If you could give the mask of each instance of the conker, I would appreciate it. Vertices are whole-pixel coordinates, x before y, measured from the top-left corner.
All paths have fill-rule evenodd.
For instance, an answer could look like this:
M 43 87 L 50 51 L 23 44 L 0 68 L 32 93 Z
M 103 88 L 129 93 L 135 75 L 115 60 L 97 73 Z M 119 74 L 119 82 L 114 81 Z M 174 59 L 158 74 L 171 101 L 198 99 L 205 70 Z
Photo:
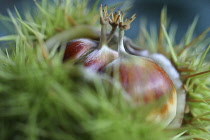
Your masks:
M 75 39 L 66 43 L 66 46 L 63 59 L 65 61 L 69 59 L 77 59 L 84 55 L 89 51 L 93 50 L 94 49 L 98 46 L 98 43 L 95 41 L 89 39 L 83 38 L 79 38 L 81 39 Z
M 104 70 L 109 74 L 112 74 L 112 77 L 119 81 L 121 85 L 134 103 L 137 105 L 144 105 L 149 103 L 153 103 L 157 101 L 163 101 L 160 106 L 156 107 L 152 109 L 147 119 L 150 120 L 154 120 L 157 122 L 162 122 L 163 125 L 166 126 L 173 120 L 176 114 L 177 99 L 177 95 L 176 90 L 171 80 L 167 74 L 160 66 L 150 59 L 144 57 L 131 55 L 126 52 L 124 46 L 123 42 L 124 30 L 130 29 L 130 24 L 135 18 L 135 14 L 129 19 L 123 20 L 123 13 L 120 14 L 119 32 L 118 47 L 118 51 L 119 57 L 111 63 L 106 66 Z

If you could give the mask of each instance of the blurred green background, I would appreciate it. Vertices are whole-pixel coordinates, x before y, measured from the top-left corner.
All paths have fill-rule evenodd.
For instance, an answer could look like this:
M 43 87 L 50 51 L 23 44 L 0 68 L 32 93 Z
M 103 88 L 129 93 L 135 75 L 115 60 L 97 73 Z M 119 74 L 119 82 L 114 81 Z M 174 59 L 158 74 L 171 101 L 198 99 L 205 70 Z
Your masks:
M 160 12 L 164 5 L 167 6 L 168 12 L 168 16 L 173 24 L 177 25 L 177 37 L 176 35 L 177 40 L 179 40 L 185 32 L 190 24 L 191 24 L 195 16 L 199 16 L 198 24 L 197 25 L 195 31 L 195 35 L 197 35 L 203 31 L 207 28 L 210 27 L 210 0 L 101 0 L 100 3 L 109 5 L 116 4 L 120 2 L 124 2 L 128 4 L 133 4 L 133 5 L 127 14 L 128 17 L 132 15 L 133 13 L 137 13 L 137 18 L 132 25 L 131 29 L 127 31 L 126 35 L 132 38 L 134 38 L 138 35 L 139 29 L 139 24 L 141 24 L 142 19 L 146 17 L 148 25 L 155 25 L 159 26 L 158 24 L 159 22 Z M 5 15 L 7 15 L 7 10 L 9 9 L 14 12 L 14 5 L 23 15 L 24 11 L 24 10 L 33 8 L 33 0 L 0 0 L 0 14 Z M 5 35 L 6 33 L 3 26 L 0 26 L 0 36 Z M 90 6 L 96 1 L 94 0 L 90 0 Z M 128 5 L 122 7 L 125 8 L 129 8 Z M 121 7 L 116 7 L 119 8 L 123 8 Z M 36 0 L 39 1 L 41 0 Z M 51 1 L 53 0 L 48 0 Z

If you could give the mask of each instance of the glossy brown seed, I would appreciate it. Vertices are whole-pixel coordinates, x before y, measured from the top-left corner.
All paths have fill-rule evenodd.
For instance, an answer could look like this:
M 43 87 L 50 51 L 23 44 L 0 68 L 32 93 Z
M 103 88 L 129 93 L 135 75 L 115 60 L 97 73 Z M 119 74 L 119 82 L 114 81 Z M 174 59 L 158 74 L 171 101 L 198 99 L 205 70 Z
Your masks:
M 112 62 L 108 67 L 114 67 L 115 71 L 117 71 L 118 76 L 117 77 L 119 76 L 119 80 L 121 84 L 129 95 L 131 95 L 133 99 L 137 102 L 143 103 L 147 103 L 158 99 L 164 95 L 170 95 L 171 93 L 176 91 L 174 86 L 172 82 L 166 73 L 161 67 L 151 60 L 146 58 L 135 56 L 132 56 L 121 59 L 118 59 Z
M 96 48 L 98 45 L 99 44 L 94 41 L 89 39 L 81 38 L 82 39 L 77 39 L 67 42 L 65 50 L 63 59 L 64 61 L 68 60 L 77 59 L 84 55 L 89 51 Z
M 147 119 L 158 122 L 162 122 L 163 125 L 166 126 L 172 121 L 175 116 L 176 112 L 177 100 L 177 95 L 176 90 L 171 80 L 165 71 L 161 67 L 151 60 L 146 58 L 137 56 L 128 55 L 124 56 L 115 60 L 111 63 L 105 67 L 107 72 L 112 73 L 112 77 L 119 81 L 122 87 L 123 87 L 127 94 L 134 104 L 139 105 L 145 105 L 149 103 L 161 103 L 156 107 L 152 109 Z
M 123 41 L 124 31 L 129 28 L 125 28 L 125 25 L 130 26 L 130 24 L 135 18 L 135 13 L 128 21 L 127 18 L 124 22 L 123 15 L 124 14 L 120 14 L 119 34 L 118 43 L 118 49 L 119 57 L 111 63 L 105 67 L 105 71 L 107 72 L 120 83 L 122 87 L 126 92 L 129 98 L 134 104 L 139 105 L 144 105 L 150 103 L 155 103 L 158 105 L 151 109 L 147 119 L 158 122 L 162 122 L 163 126 L 167 126 L 174 118 L 176 114 L 177 98 L 176 90 L 171 80 L 165 71 L 157 64 L 150 59 L 144 57 L 136 56 L 128 54 L 125 50 Z
M 118 52 L 117 52 L 114 50 L 110 49 L 108 45 L 106 33 L 107 33 L 107 26 L 109 23 L 110 15 L 112 14 L 113 10 L 112 11 L 112 12 L 108 14 L 107 10 L 107 6 L 104 7 L 104 9 L 102 9 L 102 4 L 100 7 L 100 15 L 101 31 L 100 40 L 99 44 L 96 49 L 95 49 L 91 52 L 86 55 L 82 58 L 80 59 L 79 63 L 83 63 L 85 67 L 86 67 L 89 69 L 97 72 L 101 70 L 108 64 L 114 60 L 118 57 Z
M 114 60 L 118 57 L 118 53 L 115 51 L 107 47 L 104 47 L 100 49 L 97 49 L 92 52 L 86 56 L 84 62 L 84 66 L 89 68 L 90 69 L 94 71 L 100 71 L 108 64 Z

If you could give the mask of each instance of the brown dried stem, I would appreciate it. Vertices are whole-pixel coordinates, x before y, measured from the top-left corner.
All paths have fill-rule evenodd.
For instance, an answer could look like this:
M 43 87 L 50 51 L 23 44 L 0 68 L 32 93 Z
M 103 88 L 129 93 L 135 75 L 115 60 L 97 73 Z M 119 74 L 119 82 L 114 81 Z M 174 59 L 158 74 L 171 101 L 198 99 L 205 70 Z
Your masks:
M 191 78 L 205 74 L 210 73 L 210 70 L 208 70 L 203 72 L 202 72 L 190 75 L 182 76 L 181 77 L 182 79 L 186 79 Z
M 107 42 L 111 42 L 110 41 L 114 35 L 115 32 L 119 24 L 119 20 L 120 16 L 118 12 L 117 14 L 115 11 L 114 15 L 112 12 L 111 17 L 109 20 L 109 23 L 112 27 L 112 29 L 108 37 Z M 114 12 L 114 9 L 113 10 Z

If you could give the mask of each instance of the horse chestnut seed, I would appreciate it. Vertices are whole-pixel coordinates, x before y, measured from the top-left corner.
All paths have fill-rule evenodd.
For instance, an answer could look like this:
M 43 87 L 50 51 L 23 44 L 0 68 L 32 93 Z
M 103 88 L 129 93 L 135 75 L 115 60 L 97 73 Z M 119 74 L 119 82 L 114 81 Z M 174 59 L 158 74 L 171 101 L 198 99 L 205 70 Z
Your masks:
M 99 44 L 95 41 L 89 39 L 83 38 L 79 38 L 81 39 L 75 39 L 66 43 L 66 46 L 63 59 L 65 61 L 69 59 L 71 60 L 73 59 L 77 59 L 84 55 L 89 51 L 96 48 L 98 45 Z
M 128 54 L 125 50 L 123 42 L 124 30 L 129 29 L 131 22 L 135 19 L 135 15 L 131 17 L 131 19 L 123 21 L 123 14 L 121 13 L 119 28 L 118 51 L 119 57 L 105 67 L 105 71 L 109 72 L 113 78 L 117 79 L 121 84 L 125 91 L 135 104 L 139 105 L 143 105 L 148 103 L 152 103 L 156 101 L 163 101 L 160 106 L 156 107 L 151 110 L 149 115 L 147 119 L 151 120 L 155 120 L 157 122 L 162 122 L 163 126 L 167 126 L 174 118 L 176 114 L 177 98 L 176 88 L 174 87 L 173 83 L 165 71 L 157 64 L 151 60 L 147 58 Z
M 104 68 L 105 66 L 114 60 L 118 57 L 118 52 L 109 48 L 108 45 L 106 34 L 107 32 L 107 26 L 109 23 L 110 19 L 110 15 L 111 15 L 113 11 L 109 14 L 107 12 L 107 6 L 104 7 L 104 9 L 102 9 L 102 4 L 100 7 L 100 15 L 101 33 L 100 40 L 99 44 L 94 50 L 87 54 L 83 57 L 81 57 L 77 63 L 82 64 L 80 63 L 84 64 L 84 66 L 93 71 L 95 71 L 97 72 Z M 116 19 L 115 22 L 118 22 Z

